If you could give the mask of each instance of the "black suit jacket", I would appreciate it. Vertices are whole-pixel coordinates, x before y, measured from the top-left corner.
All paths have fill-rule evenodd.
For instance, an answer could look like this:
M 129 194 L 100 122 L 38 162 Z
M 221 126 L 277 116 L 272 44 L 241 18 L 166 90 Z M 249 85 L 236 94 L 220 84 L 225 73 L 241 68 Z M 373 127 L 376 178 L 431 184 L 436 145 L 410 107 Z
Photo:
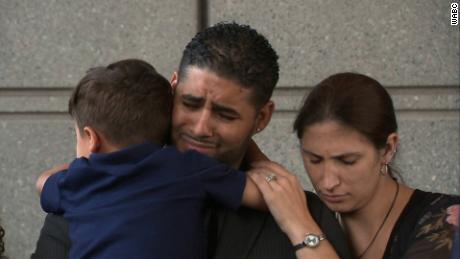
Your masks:
M 287 259 L 296 258 L 290 242 L 286 235 L 280 229 L 270 213 L 253 210 L 244 207 L 236 211 L 217 206 L 213 206 L 207 213 L 206 225 L 208 232 L 208 259 Z M 31 259 L 61 259 L 68 258 L 70 243 L 68 236 L 68 222 L 61 216 L 49 214 L 46 218 L 37 243 L 36 251 L 32 255 Z M 310 192 L 306 192 L 310 212 L 341 258 L 351 258 L 344 235 L 333 214 L 319 199 L 316 195 Z

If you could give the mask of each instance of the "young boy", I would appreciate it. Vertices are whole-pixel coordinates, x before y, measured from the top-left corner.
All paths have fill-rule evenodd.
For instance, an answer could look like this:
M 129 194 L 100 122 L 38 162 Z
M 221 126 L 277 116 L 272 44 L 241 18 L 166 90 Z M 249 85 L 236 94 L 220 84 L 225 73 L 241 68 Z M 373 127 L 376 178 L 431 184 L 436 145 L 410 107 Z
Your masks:
M 53 175 L 43 174 L 36 183 L 41 195 L 41 205 L 46 212 L 63 214 L 70 222 L 70 237 L 72 244 L 69 258 L 206 258 L 202 209 L 208 197 L 235 209 L 242 204 L 253 207 L 263 207 L 263 200 L 254 184 L 244 174 L 194 151 L 182 153 L 172 147 L 164 147 L 169 136 L 172 105 L 172 95 L 169 82 L 144 61 L 131 59 L 119 61 L 108 66 L 91 69 L 76 87 L 69 101 L 69 112 L 75 123 L 77 158 L 70 164 L 68 169 Z

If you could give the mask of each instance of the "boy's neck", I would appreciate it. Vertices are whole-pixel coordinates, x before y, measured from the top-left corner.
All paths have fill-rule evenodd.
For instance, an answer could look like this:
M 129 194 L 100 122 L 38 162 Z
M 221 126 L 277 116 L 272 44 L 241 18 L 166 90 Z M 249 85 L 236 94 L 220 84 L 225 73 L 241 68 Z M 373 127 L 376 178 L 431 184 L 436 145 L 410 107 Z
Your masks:
M 126 147 L 123 147 L 118 145 L 114 145 L 106 141 L 101 141 L 101 142 L 98 148 L 92 152 L 90 153 L 93 154 L 102 154 L 115 152 L 120 150 Z
M 97 153 L 109 153 L 121 150 L 124 148 L 116 145 L 113 145 L 107 142 L 105 143 L 101 143 L 101 145 Z

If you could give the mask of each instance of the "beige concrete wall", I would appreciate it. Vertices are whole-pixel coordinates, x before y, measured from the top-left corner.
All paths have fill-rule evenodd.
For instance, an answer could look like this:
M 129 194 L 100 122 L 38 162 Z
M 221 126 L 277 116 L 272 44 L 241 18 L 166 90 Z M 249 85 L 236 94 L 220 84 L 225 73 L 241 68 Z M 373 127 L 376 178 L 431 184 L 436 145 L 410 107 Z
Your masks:
M 52 1 L 0 0 L 0 217 L 6 230 L 6 248 L 11 258 L 28 258 L 33 250 L 44 216 L 34 189 L 34 182 L 39 172 L 57 163 L 71 159 L 74 152 L 74 140 L 70 122 L 66 114 L 66 104 L 70 89 L 89 67 L 106 64 L 122 58 L 137 57 L 149 61 L 167 78 L 177 66 L 182 49 L 197 30 L 201 13 L 205 14 L 210 24 L 223 20 L 232 20 L 249 24 L 267 36 L 280 56 L 281 68 L 280 82 L 273 98 L 276 103 L 276 112 L 270 126 L 257 137 L 257 141 L 271 157 L 296 172 L 301 178 L 306 188 L 311 188 L 299 158 L 297 141 L 292 132 L 292 121 L 303 97 L 311 87 L 330 74 L 342 71 L 357 71 L 374 77 L 388 88 L 395 101 L 401 136 L 398 164 L 407 183 L 421 189 L 458 194 L 460 173 L 459 114 L 460 103 L 459 72 L 459 28 L 449 24 L 450 3 L 445 1 L 371 1 L 294 0 L 282 1 L 208 1 L 207 12 L 199 12 L 198 0 L 148 1 L 107 0 L 99 1 Z

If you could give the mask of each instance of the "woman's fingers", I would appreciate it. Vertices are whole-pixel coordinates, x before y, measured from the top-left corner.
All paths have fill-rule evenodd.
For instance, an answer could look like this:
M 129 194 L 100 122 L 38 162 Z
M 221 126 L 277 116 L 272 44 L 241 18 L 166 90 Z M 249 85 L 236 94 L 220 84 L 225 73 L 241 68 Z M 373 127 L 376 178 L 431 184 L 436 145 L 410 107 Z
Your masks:
M 275 162 L 269 161 L 259 161 L 251 164 L 252 168 L 256 168 L 263 169 L 270 172 L 274 173 L 278 175 L 281 175 L 285 177 L 290 177 L 294 176 L 294 175 L 282 166 Z
M 257 172 L 259 174 L 258 178 L 265 188 L 269 188 L 270 193 L 263 191 L 265 199 L 269 206 L 272 201 L 276 199 L 284 203 L 290 204 L 296 206 L 306 207 L 306 200 L 304 190 L 299 181 L 297 177 L 291 173 L 287 169 L 276 163 L 275 162 L 263 162 L 259 162 L 254 164 L 254 172 Z M 268 183 L 266 177 L 272 174 L 276 174 L 275 178 Z M 279 205 L 274 205 L 278 207 Z M 282 206 L 285 204 L 280 205 Z
M 252 164 L 253 168 L 254 168 L 261 171 L 276 175 L 276 181 L 277 183 L 285 188 L 294 189 L 298 191 L 299 192 L 303 193 L 303 189 L 296 175 L 293 174 L 286 169 L 282 166 L 274 162 L 262 161 L 260 162 L 254 163 Z
M 271 191 L 272 191 L 270 184 L 267 182 L 267 178 L 265 178 L 269 175 L 267 174 L 260 169 L 253 169 L 247 172 L 247 173 L 251 179 L 261 191 L 264 195 Z
M 299 237 L 304 235 L 305 230 L 317 228 L 316 224 L 312 218 L 308 208 L 305 193 L 296 176 L 291 173 L 286 169 L 278 164 L 271 162 L 258 162 L 253 164 L 254 168 L 251 172 L 250 176 L 260 189 L 271 213 L 278 224 L 283 231 L 292 240 L 298 241 Z M 266 178 L 272 174 L 277 175 L 275 177 Z

